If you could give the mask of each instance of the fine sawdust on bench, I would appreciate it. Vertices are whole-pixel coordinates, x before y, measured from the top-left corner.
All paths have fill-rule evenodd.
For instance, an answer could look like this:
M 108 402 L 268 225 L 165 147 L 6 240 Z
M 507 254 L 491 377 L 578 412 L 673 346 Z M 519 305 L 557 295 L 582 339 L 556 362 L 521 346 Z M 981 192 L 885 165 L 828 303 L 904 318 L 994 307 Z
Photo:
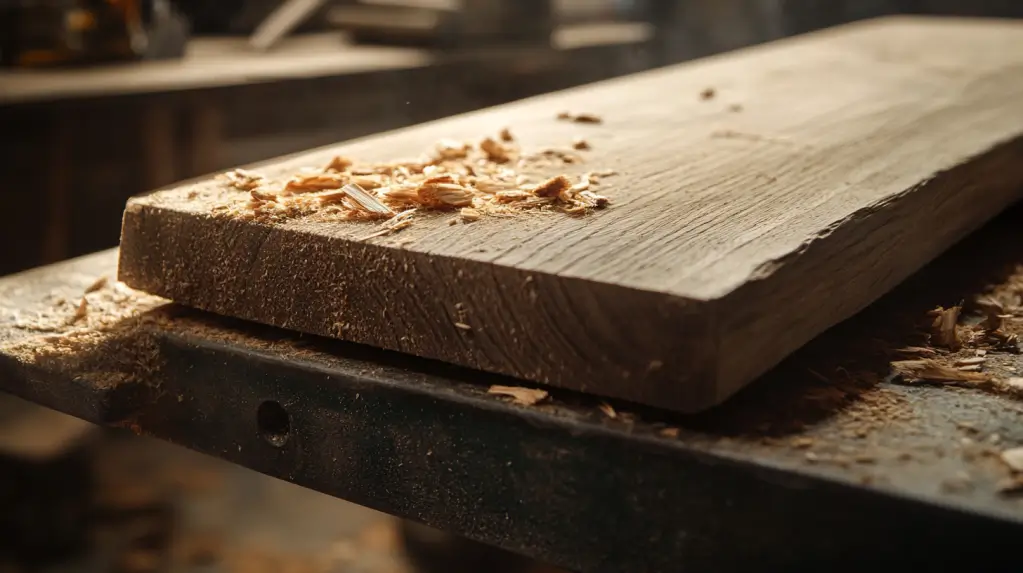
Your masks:
M 442 140 L 419 159 L 378 163 L 361 163 L 349 157 L 337 156 L 324 166 L 311 168 L 282 177 L 272 178 L 253 171 L 237 169 L 222 175 L 224 187 L 245 192 L 227 203 L 213 206 L 214 215 L 272 223 L 303 217 L 315 217 L 321 220 L 383 221 L 380 228 L 362 239 L 392 234 L 414 224 L 417 213 L 424 211 L 449 211 L 457 214 L 450 223 L 471 223 L 489 216 L 513 216 L 528 211 L 550 211 L 579 216 L 609 206 L 609 199 L 595 191 L 605 179 L 615 174 L 613 170 L 592 170 L 577 176 L 554 172 L 586 162 L 581 152 L 591 149 L 589 144 L 579 138 L 563 148 L 550 148 L 528 153 L 522 150 L 509 129 L 504 129 L 495 137 L 486 137 L 477 142 Z

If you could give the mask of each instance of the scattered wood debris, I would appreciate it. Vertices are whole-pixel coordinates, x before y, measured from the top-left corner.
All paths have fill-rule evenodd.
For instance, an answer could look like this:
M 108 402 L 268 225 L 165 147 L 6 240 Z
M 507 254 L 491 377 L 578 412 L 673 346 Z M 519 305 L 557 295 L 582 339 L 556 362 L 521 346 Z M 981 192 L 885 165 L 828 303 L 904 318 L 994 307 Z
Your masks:
M 225 177 L 231 187 L 244 191 L 250 191 L 263 183 L 264 177 L 260 174 L 239 168 L 226 173 Z
M 582 163 L 586 160 L 577 152 L 590 148 L 577 142 L 574 149 L 544 149 L 532 154 L 524 154 L 507 128 L 494 137 L 486 137 L 477 143 L 443 139 L 417 160 L 362 164 L 346 156 L 335 156 L 323 169 L 307 170 L 277 180 L 247 170 L 234 170 L 223 176 L 229 186 L 249 192 L 243 205 L 231 198 L 229 204 L 214 206 L 214 214 L 268 222 L 281 222 L 294 218 L 316 215 L 323 220 L 351 220 L 394 219 L 411 210 L 459 210 L 459 217 L 449 223 L 477 221 L 488 215 L 510 215 L 527 210 L 557 210 L 574 216 L 607 207 L 611 201 L 594 190 L 604 178 L 615 174 L 614 170 L 597 170 L 578 176 L 548 174 L 542 183 L 533 183 L 538 174 L 562 166 Z M 398 219 L 366 239 L 390 234 L 411 224 L 408 219 Z
M 982 373 L 965 371 L 944 365 L 937 361 L 930 359 L 922 359 L 918 360 L 907 360 L 891 362 L 891 366 L 897 374 L 901 376 L 905 382 L 910 383 L 918 382 L 951 384 L 962 383 L 970 383 L 974 384 L 991 382 L 991 377 Z
M 1001 459 L 1012 471 L 1023 473 L 1023 447 L 1017 447 L 1002 451 L 1000 455 Z
M 574 123 L 595 124 L 602 124 L 603 120 L 600 116 L 590 113 L 582 113 L 574 114 L 566 111 L 562 111 L 556 115 L 558 120 L 576 122 Z
M 961 347 L 961 341 L 958 329 L 958 322 L 961 311 L 961 306 L 957 305 L 947 309 L 938 307 L 929 313 L 933 316 L 932 329 L 932 336 L 937 345 L 955 351 Z
M 716 89 L 712 87 L 708 87 L 700 92 L 700 99 L 703 101 L 707 101 L 712 100 L 716 95 Z
M 605 402 L 601 402 L 598 406 L 598 409 L 606 416 L 611 419 L 618 419 L 618 414 L 614 408 L 609 404 Z
M 512 399 L 512 403 L 524 406 L 532 406 L 547 398 L 549 394 L 546 390 L 530 388 L 493 385 L 488 390 L 488 394 L 510 397 Z

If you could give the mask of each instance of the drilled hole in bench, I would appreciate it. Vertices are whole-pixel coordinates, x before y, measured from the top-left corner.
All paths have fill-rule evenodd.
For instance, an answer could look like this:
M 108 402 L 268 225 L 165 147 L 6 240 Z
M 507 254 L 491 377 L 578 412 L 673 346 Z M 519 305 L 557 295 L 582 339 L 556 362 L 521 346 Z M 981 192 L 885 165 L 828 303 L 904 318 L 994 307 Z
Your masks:
M 275 447 L 283 447 L 290 436 L 290 417 L 286 411 L 277 401 L 265 401 L 257 408 L 257 425 L 259 433 L 269 444 Z

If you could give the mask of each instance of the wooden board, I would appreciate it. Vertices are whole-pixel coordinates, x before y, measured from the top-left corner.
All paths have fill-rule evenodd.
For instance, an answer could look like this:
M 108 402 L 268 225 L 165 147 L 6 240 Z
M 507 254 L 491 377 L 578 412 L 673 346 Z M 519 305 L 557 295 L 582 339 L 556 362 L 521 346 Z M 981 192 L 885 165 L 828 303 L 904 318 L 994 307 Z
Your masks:
M 442 138 L 474 140 L 510 125 L 524 149 L 558 145 L 580 134 L 592 145 L 584 164 L 553 168 L 550 174 L 605 169 L 620 172 L 600 187 L 612 205 L 578 217 L 555 212 L 496 217 L 450 226 L 451 214 L 421 214 L 413 226 L 392 236 L 364 239 L 377 223 L 297 219 L 271 224 L 210 215 L 211 205 L 242 193 L 215 179 L 134 199 L 126 207 L 118 277 L 131 286 L 217 313 L 405 352 L 542 383 L 684 411 L 697 411 L 721 402 L 818 334 L 861 309 L 1023 194 L 1023 22 L 897 18 L 861 23 L 695 62 L 544 96 L 348 143 L 258 167 L 268 177 L 285 177 L 304 166 L 322 166 L 338 153 L 371 162 L 416 156 Z M 590 126 L 553 119 L 561 109 L 603 115 L 604 123 Z

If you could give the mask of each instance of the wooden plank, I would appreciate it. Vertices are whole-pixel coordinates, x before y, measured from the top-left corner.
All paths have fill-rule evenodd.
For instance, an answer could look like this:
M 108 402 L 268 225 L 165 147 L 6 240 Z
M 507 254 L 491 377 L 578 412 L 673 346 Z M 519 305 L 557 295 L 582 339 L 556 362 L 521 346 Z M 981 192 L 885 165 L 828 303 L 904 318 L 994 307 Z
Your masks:
M 282 181 L 302 167 L 326 165 L 337 153 L 371 162 L 416 156 L 442 138 L 474 140 L 511 125 L 524 150 L 560 144 L 582 133 L 592 146 L 583 164 L 550 168 L 548 175 L 606 169 L 620 172 L 599 187 L 612 206 L 576 217 L 555 211 L 484 219 L 449 227 L 450 214 L 420 212 L 411 227 L 393 236 L 365 239 L 377 224 L 306 217 L 269 224 L 210 214 L 214 205 L 243 204 L 249 195 L 212 180 L 133 199 L 125 212 L 119 275 L 127 284 L 198 308 L 296 330 L 360 342 L 561 387 L 690 412 L 718 404 L 825 329 L 854 314 L 1023 194 L 1023 24 L 1006 21 L 895 18 L 857 24 L 683 65 L 544 96 L 327 148 L 258 167 L 269 179 Z M 559 110 L 595 112 L 606 120 L 595 126 L 553 120 Z M 699 96 L 713 86 L 714 98 Z

